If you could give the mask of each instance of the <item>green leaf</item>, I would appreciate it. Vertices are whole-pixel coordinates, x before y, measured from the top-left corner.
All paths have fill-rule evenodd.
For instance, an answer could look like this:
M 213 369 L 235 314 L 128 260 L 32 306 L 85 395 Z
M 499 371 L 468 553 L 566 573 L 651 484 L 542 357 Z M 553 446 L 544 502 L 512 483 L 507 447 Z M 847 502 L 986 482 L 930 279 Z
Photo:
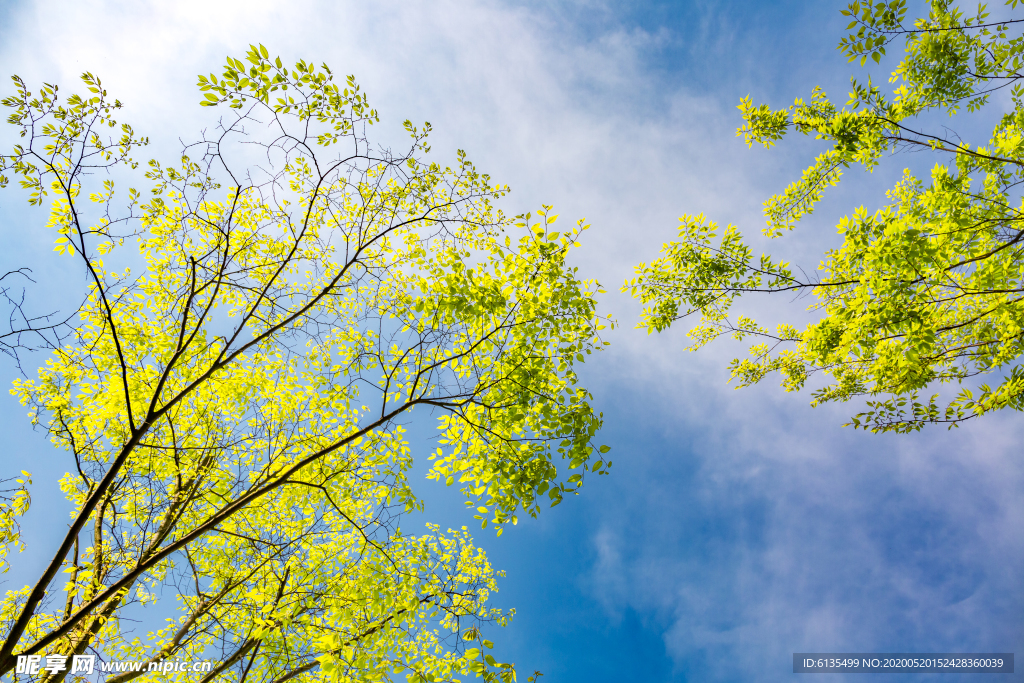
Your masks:
M 791 128 L 813 137 L 826 147 L 797 180 L 765 203 L 768 237 L 781 237 L 811 214 L 827 188 L 840 182 L 842 169 L 857 163 L 869 171 L 903 150 L 937 155 L 930 176 L 919 178 L 908 171 L 885 197 L 859 196 L 852 212 L 837 224 L 841 244 L 822 255 L 820 263 L 794 268 L 765 254 L 756 257 L 732 225 L 719 240 L 716 225 L 701 214 L 684 216 L 678 238 L 665 244 L 656 261 L 639 264 L 623 288 L 644 304 L 640 326 L 657 333 L 691 316 L 690 350 L 724 336 L 754 340 L 746 357 L 733 359 L 729 371 L 742 387 L 776 374 L 787 391 L 801 390 L 813 374 L 819 376 L 811 405 L 860 399 L 869 408 L 851 419 L 852 426 L 879 431 L 911 432 L 931 423 L 952 426 L 1005 407 L 1024 410 L 1024 344 L 1019 336 L 1024 304 L 1007 293 L 1024 290 L 1024 253 L 1006 248 L 1013 235 L 996 226 L 1016 225 L 1024 150 L 1018 131 L 1024 90 L 1014 89 L 1011 112 L 1000 111 L 966 126 L 993 125 L 988 141 L 962 142 L 956 132 L 934 126 L 935 113 L 982 115 L 994 75 L 1018 69 L 1021 37 L 977 27 L 981 19 L 964 19 L 955 7 L 932 2 L 929 16 L 903 24 L 907 7 L 903 0 L 872 4 L 851 3 L 843 15 L 853 17 L 837 46 L 852 61 L 880 63 L 888 39 L 904 37 L 904 53 L 892 76 L 896 91 L 856 80 L 845 108 L 815 88 L 809 101 L 798 98 L 788 110 L 774 110 L 744 98 L 739 105 L 745 123 L 737 133 L 769 148 Z M 810 324 L 798 327 L 781 319 L 766 327 L 747 315 L 733 316 L 732 303 L 750 292 L 791 297 L 813 296 Z M 938 385 L 966 383 L 989 373 L 1001 379 L 992 386 L 980 385 L 981 399 L 966 392 L 941 404 Z M 927 401 L 916 397 L 926 389 L 935 395 Z M 882 206 L 871 215 L 863 206 Z

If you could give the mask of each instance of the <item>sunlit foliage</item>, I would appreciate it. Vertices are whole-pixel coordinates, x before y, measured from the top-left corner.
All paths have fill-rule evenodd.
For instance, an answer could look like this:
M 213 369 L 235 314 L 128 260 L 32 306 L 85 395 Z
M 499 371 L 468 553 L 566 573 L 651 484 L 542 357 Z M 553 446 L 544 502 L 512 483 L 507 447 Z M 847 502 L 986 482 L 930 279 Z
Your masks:
M 219 663 L 203 681 L 449 681 L 463 677 L 514 680 L 513 665 L 496 660 L 482 632 L 512 615 L 487 605 L 498 576 L 464 528 L 411 534 L 398 521 L 423 505 L 408 476 L 415 456 L 432 458 L 430 477 L 461 488 L 479 524 L 498 529 L 578 491 L 586 474 L 604 473 L 610 465 L 591 442 L 601 423 L 573 369 L 601 345 L 595 281 L 581 281 L 565 260 L 586 225 L 554 232 L 555 215 L 507 217 L 492 203 L 507 193 L 460 154 L 454 168 L 426 161 L 428 128 L 404 124 L 412 142 L 403 154 L 369 144 L 366 134 L 379 118 L 352 77 L 338 85 L 329 69 L 300 61 L 291 69 L 257 45 L 242 59 L 229 58 L 222 74 L 199 77 L 204 106 L 227 108 L 217 127 L 170 165 L 149 161 L 144 178 L 131 175 L 143 137 L 112 118 L 121 106 L 91 73 L 82 78 L 90 94 L 62 98 L 51 84 L 34 93 L 15 77 L 16 93 L 3 101 L 23 141 L 3 162 L 4 173 L 19 180 L 34 205 L 49 202 L 57 253 L 88 274 L 90 286 L 68 341 L 55 349 L 36 376 L 15 381 L 14 392 L 70 462 L 61 486 L 73 509 L 69 531 L 36 585 L 8 592 L 2 604 L 0 672 L 11 672 L 18 655 L 93 653 L 102 660 L 214 659 Z M 0 510 L 4 542 L 19 542 L 16 520 L 29 501 L 23 485 Z M 438 440 L 416 447 L 407 438 L 413 416 L 436 423 Z M 155 609 L 174 614 L 162 628 L 142 633 L 133 623 Z M 143 671 L 117 674 L 114 682 L 196 676 Z M 129 177 L 134 187 L 119 192 L 107 171 Z M 43 672 L 38 679 L 56 682 L 68 674 Z
M 995 18 L 982 6 L 970 16 L 947 0 L 931 0 L 927 15 L 909 22 L 905 0 L 873 3 L 852 2 L 843 13 L 852 19 L 838 49 L 852 61 L 880 63 L 888 45 L 902 41 L 905 51 L 889 80 L 896 86 L 888 96 L 875 83 L 854 81 L 847 103 L 840 107 L 819 88 L 782 111 L 742 100 L 743 125 L 738 132 L 749 143 L 771 147 L 792 130 L 815 137 L 828 145 L 797 181 L 765 203 L 766 237 L 780 237 L 811 213 L 828 188 L 839 183 L 842 170 L 856 164 L 871 170 L 893 153 L 921 151 L 938 159 L 927 179 L 907 172 L 888 193 L 888 203 L 874 212 L 861 206 L 837 224 L 842 246 L 827 252 L 816 273 L 808 277 L 784 262 L 765 255 L 756 258 L 734 226 L 722 230 L 702 215 L 682 217 L 678 240 L 665 244 L 660 258 L 641 266 L 625 287 L 645 304 L 641 327 L 660 332 L 680 318 L 699 313 L 700 321 L 689 331 L 695 349 L 722 335 L 756 339 L 748 357 L 732 361 L 732 376 L 744 387 L 779 371 L 786 390 L 799 390 L 816 374 L 828 378 L 813 391 L 813 404 L 864 399 L 868 409 L 852 418 L 852 425 L 875 431 L 912 431 L 930 423 L 956 424 L 1003 408 L 1024 409 L 1024 230 L 1020 186 L 1024 176 L 1024 46 L 1013 0 Z M 738 297 L 758 292 L 786 295 L 814 292 L 817 320 L 801 329 L 789 323 L 767 328 L 748 316 L 731 317 L 730 307 Z M 988 142 L 972 145 L 936 122 L 936 114 L 971 118 L 998 115 Z M 934 390 L 946 382 L 962 386 L 958 395 L 942 399 Z M 991 376 L 990 384 L 976 384 L 978 376 Z

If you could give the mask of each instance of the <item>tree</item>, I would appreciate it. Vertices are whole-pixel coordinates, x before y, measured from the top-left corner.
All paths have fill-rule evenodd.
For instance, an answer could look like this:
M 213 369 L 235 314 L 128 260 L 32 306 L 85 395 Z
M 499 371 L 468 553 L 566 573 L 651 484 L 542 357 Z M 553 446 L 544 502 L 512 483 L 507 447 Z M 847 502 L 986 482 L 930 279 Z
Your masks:
M 872 213 L 861 206 L 837 224 L 843 245 L 827 252 L 816 275 L 797 275 L 787 263 L 763 254 L 758 260 L 732 224 L 722 231 L 702 214 L 682 216 L 678 241 L 666 243 L 657 261 L 639 265 L 625 287 L 645 304 L 640 325 L 650 332 L 663 330 L 679 319 L 698 312 L 702 319 L 689 333 L 694 350 L 722 335 L 756 339 L 748 358 L 733 360 L 730 373 L 744 387 L 779 371 L 785 390 L 800 390 L 815 373 L 828 380 L 813 392 L 813 404 L 864 398 L 868 409 L 852 418 L 853 426 L 877 431 L 909 432 L 937 422 L 952 426 L 999 409 L 1024 409 L 1024 282 L 1024 223 L 1019 186 L 1024 177 L 1024 126 L 1021 18 L 991 18 L 983 5 L 970 17 L 946 0 L 930 0 L 928 14 L 908 25 L 906 0 L 873 3 L 852 2 L 843 13 L 852 19 L 838 49 L 851 60 L 879 62 L 892 41 L 904 41 L 905 51 L 889 80 L 898 84 L 889 96 L 873 83 L 854 80 L 848 102 L 841 108 L 816 87 L 809 101 L 798 99 L 788 109 L 776 110 L 744 99 L 739 106 L 745 122 L 737 134 L 769 148 L 792 130 L 826 141 L 827 147 L 797 180 L 765 203 L 766 235 L 776 239 L 811 213 L 827 188 L 838 184 L 843 170 L 856 163 L 871 171 L 888 153 L 924 152 L 938 159 L 927 181 L 907 171 L 888 193 L 888 204 Z M 802 330 L 788 323 L 769 330 L 747 315 L 729 317 L 733 301 L 756 292 L 788 295 L 814 293 L 817 319 Z M 943 127 L 935 115 L 966 113 L 973 126 L 994 108 L 1002 112 L 987 144 L 973 145 Z M 950 383 L 967 385 L 953 398 L 920 393 Z M 972 377 L 993 376 L 993 384 L 972 385 Z M 1019 0 L 1008 0 L 1006 12 L 1014 10 Z
M 465 529 L 412 535 L 398 526 L 402 515 L 423 506 L 407 477 L 415 454 L 407 435 L 412 413 L 439 421 L 430 478 L 460 484 L 477 520 L 498 529 L 578 491 L 587 473 L 605 473 L 609 465 L 590 443 L 601 423 L 573 369 L 600 346 L 595 281 L 581 281 L 565 259 L 586 225 L 558 234 L 553 213 L 507 217 L 492 204 L 509 191 L 476 170 L 460 150 L 454 169 L 426 162 L 428 129 L 404 123 L 412 142 L 403 154 L 370 146 L 365 133 L 379 118 L 352 77 L 337 85 L 329 68 L 300 61 L 289 69 L 258 45 L 241 60 L 229 57 L 222 75 L 198 78 L 204 105 L 228 107 L 214 133 L 185 148 L 176 166 L 150 161 L 144 176 L 151 188 L 115 194 L 114 180 L 139 181 L 134 153 L 149 141 L 113 118 L 121 106 L 89 72 L 82 77 L 89 94 L 59 98 L 57 85 L 44 85 L 35 95 L 15 76 L 16 94 L 3 100 L 24 141 L 1 160 L 38 206 L 48 199 L 57 252 L 80 263 L 91 283 L 68 337 L 33 378 L 18 379 L 13 390 L 54 443 L 69 454 L 69 470 L 60 484 L 74 510 L 67 533 L 36 585 L 8 592 L 2 603 L 1 674 L 14 670 L 20 656 L 47 654 L 145 662 L 141 671 L 120 671 L 110 681 L 163 679 L 267 682 L 389 680 L 445 681 L 475 672 L 487 680 L 513 680 L 515 669 L 489 655 L 481 627 L 512 615 L 487 606 L 497 575 Z M 130 624 L 166 591 L 176 595 L 176 615 L 147 635 L 134 633 Z M 5 541 L 20 542 L 16 521 L 28 506 L 27 479 L 19 481 L 0 517 Z M 150 673 L 147 664 L 172 659 L 218 660 L 210 672 Z M 34 677 L 59 682 L 68 667 Z

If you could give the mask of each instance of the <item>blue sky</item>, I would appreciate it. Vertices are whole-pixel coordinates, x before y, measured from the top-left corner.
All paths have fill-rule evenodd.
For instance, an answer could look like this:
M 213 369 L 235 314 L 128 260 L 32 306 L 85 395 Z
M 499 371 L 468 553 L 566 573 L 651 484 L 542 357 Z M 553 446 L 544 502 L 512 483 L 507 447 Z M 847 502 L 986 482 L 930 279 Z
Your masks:
M 747 150 L 735 133 L 741 96 L 782 106 L 819 84 L 841 95 L 853 70 L 834 49 L 844 24 L 839 2 L 454 2 L 181 1 L 166 3 L 92 1 L 0 5 L 1 71 L 72 86 L 81 70 L 93 71 L 128 106 L 124 118 L 153 138 L 152 155 L 169 156 L 211 120 L 196 103 L 195 74 L 217 70 L 226 54 L 241 55 L 250 42 L 261 42 L 286 59 L 306 58 L 356 76 L 383 117 L 383 136 L 398 136 L 403 118 L 434 124 L 434 156 L 446 162 L 462 147 L 481 168 L 514 189 L 504 208 L 513 214 L 553 203 L 565 221 L 585 216 L 592 226 L 576 265 L 607 287 L 601 307 L 620 321 L 607 352 L 588 362 L 583 375 L 607 421 L 601 440 L 613 447 L 613 474 L 588 484 L 581 495 L 497 538 L 483 531 L 476 535 L 496 566 L 507 571 L 497 603 L 518 609 L 514 624 L 493 639 L 523 675 L 540 668 L 546 682 L 790 681 L 793 651 L 1024 651 L 1024 468 L 1020 414 L 1000 415 L 953 432 L 936 430 L 908 436 L 873 436 L 838 427 L 856 408 L 809 409 L 807 395 L 786 395 L 773 385 L 733 391 L 724 364 L 743 349 L 724 343 L 696 354 L 685 352 L 684 327 L 655 337 L 634 329 L 638 306 L 616 291 L 636 262 L 652 259 L 683 213 L 703 212 L 757 235 L 762 201 L 794 179 L 816 150 L 813 140 L 790 140 L 771 152 Z M 0 457 L 5 472 L 23 467 L 36 473 L 35 508 L 25 527 L 33 546 L 16 561 L 7 589 L 42 563 L 65 520 L 53 480 L 64 470 L 63 458 L 26 427 L 22 408 L 0 395 L 0 414 L 9 443 Z M 896 158 L 869 176 L 855 170 L 796 233 L 771 248 L 811 268 L 835 238 L 835 220 L 861 203 L 874 209 L 908 160 Z M 8 194 L 0 197 L 0 212 L 9 263 L 33 263 L 53 303 L 84 284 L 54 265 L 39 213 L 29 211 Z M 428 519 L 450 525 L 467 524 L 455 492 L 423 485 Z M 789 301 L 756 304 L 764 320 L 794 309 Z M 880 676 L 871 680 L 930 680 L 920 675 Z

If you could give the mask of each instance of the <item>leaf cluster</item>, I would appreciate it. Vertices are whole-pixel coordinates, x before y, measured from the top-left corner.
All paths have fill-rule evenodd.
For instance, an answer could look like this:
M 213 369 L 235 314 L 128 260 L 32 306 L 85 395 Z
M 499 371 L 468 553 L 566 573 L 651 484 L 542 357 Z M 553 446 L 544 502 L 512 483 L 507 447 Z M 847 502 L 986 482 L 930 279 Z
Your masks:
M 151 161 L 145 172 L 148 191 L 131 189 L 120 215 L 113 181 L 90 185 L 88 170 L 96 159 L 136 168 L 128 154 L 145 140 L 128 135 L 115 145 L 92 134 L 97 122 L 113 125 L 104 91 L 57 106 L 55 86 L 36 98 L 22 87 L 7 101 L 27 141 L 5 160 L 26 187 L 53 192 L 49 221 L 60 257 L 75 259 L 90 276 L 88 295 L 74 322 L 72 337 L 55 350 L 35 377 L 16 380 L 13 391 L 72 464 L 60 485 L 73 508 L 70 529 L 36 584 L 8 594 L 0 605 L 0 671 L 11 671 L 17 655 L 94 653 L 102 660 L 219 659 L 204 681 L 450 681 L 469 675 L 492 681 L 515 681 L 515 667 L 484 652 L 483 627 L 507 623 L 512 614 L 488 606 L 498 576 L 465 529 L 409 534 L 399 526 L 404 514 L 423 507 L 409 478 L 415 451 L 407 436 L 414 415 L 437 420 L 439 440 L 430 477 L 461 487 L 482 526 L 498 528 L 578 492 L 586 475 L 607 472 L 606 447 L 591 443 L 602 422 L 573 368 L 602 346 L 595 282 L 582 280 L 566 261 L 586 224 L 556 233 L 550 206 L 538 216 L 506 217 L 493 203 L 507 193 L 460 153 L 453 168 L 425 160 L 427 132 L 408 124 L 410 148 L 401 155 L 369 145 L 364 128 L 378 119 L 352 78 L 339 91 L 329 73 L 300 61 L 290 70 L 255 45 L 243 61 L 229 57 L 222 77 L 199 78 L 206 106 L 228 105 L 215 133 L 186 148 L 174 166 Z M 143 636 L 132 630 L 133 614 L 172 593 L 177 615 Z M 18 493 L 0 519 L 11 541 L 27 498 Z M 112 682 L 167 677 L 144 670 L 119 674 Z M 128 251 L 124 268 L 112 268 L 110 253 Z M 266 161 L 247 162 L 254 147 Z
M 786 390 L 798 390 L 816 373 L 829 379 L 813 393 L 813 403 L 864 399 L 868 409 L 852 418 L 851 425 L 875 431 L 912 431 L 937 422 L 951 426 L 998 409 L 1024 409 L 1021 357 L 1024 350 L 1024 227 L 1020 188 L 1024 175 L 1024 105 L 1020 69 L 1024 38 L 1019 33 L 1021 18 L 992 19 L 984 6 L 968 17 L 949 0 L 932 0 L 927 14 L 906 25 L 906 0 L 873 3 L 852 2 L 843 13 L 853 19 L 838 49 L 850 59 L 880 61 L 889 43 L 902 38 L 905 52 L 889 80 L 896 85 L 889 96 L 873 83 L 854 80 L 847 102 L 840 107 L 816 87 L 809 102 L 798 99 L 788 109 L 776 110 L 744 100 L 739 106 L 745 122 L 738 132 L 750 144 L 774 145 L 790 131 L 816 137 L 828 146 L 796 181 L 765 203 L 766 237 L 778 238 L 812 213 L 826 190 L 840 181 L 842 171 L 854 164 L 871 171 L 886 156 L 909 151 L 927 152 L 938 158 L 928 179 L 920 179 L 908 170 L 888 194 L 888 203 L 873 213 L 861 206 L 837 224 L 842 246 L 827 252 L 815 273 L 797 276 L 784 264 L 762 255 L 757 261 L 732 225 L 715 244 L 715 228 L 702 217 L 683 216 L 679 239 L 666 244 L 659 260 L 637 266 L 637 277 L 625 284 L 646 305 L 640 326 L 658 332 L 684 316 L 699 313 L 702 319 L 690 332 L 695 349 L 724 334 L 758 337 L 747 358 L 734 360 L 730 370 L 741 386 L 756 383 L 772 372 L 781 372 Z M 784 323 L 771 330 L 744 316 L 731 320 L 729 308 L 738 297 L 756 293 L 814 294 L 818 319 L 801 330 Z M 987 142 L 973 145 L 946 131 L 928 130 L 928 112 L 955 114 L 1006 105 Z M 951 383 L 965 386 L 955 398 L 919 398 L 920 392 Z M 969 379 L 994 375 L 996 382 L 974 385 Z

